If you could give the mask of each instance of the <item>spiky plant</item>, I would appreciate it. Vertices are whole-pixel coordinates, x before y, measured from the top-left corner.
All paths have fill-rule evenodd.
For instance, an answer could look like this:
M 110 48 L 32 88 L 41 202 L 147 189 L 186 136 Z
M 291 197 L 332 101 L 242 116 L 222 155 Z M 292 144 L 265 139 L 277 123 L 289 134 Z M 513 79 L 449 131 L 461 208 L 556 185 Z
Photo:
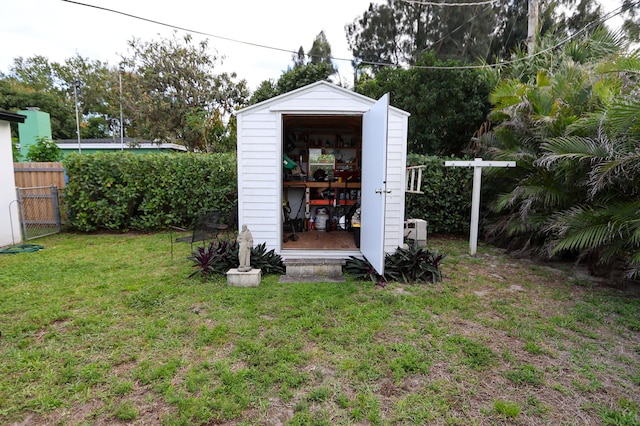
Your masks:
M 435 283 L 442 280 L 442 274 L 440 266 L 446 255 L 440 254 L 436 251 L 431 251 L 426 248 L 421 248 L 416 244 L 412 244 L 407 249 L 398 247 L 394 253 L 386 256 L 385 261 L 385 278 L 389 281 L 395 281 L 407 283 Z
M 344 272 L 356 279 L 366 281 L 372 281 L 379 285 L 384 286 L 385 282 L 392 281 L 407 283 L 435 283 L 442 280 L 442 274 L 440 266 L 446 255 L 440 254 L 436 251 L 431 251 L 426 248 L 421 248 L 414 244 L 407 249 L 398 247 L 394 253 L 385 256 L 385 272 L 384 276 L 380 275 L 370 263 L 365 259 L 360 259 L 352 256 L 347 261 L 345 265 Z

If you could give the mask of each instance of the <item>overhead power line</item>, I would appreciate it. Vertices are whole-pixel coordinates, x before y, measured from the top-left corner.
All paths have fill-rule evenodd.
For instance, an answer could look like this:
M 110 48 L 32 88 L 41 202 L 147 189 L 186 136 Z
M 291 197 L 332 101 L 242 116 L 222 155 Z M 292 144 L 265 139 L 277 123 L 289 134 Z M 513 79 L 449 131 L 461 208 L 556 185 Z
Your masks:
M 493 0 L 474 2 L 453 3 L 443 2 L 434 2 L 415 0 L 401 0 L 404 2 L 411 4 L 415 4 L 433 6 L 437 6 L 446 7 L 450 6 L 452 7 L 467 6 L 471 6 L 486 5 L 495 3 L 498 0 Z
M 296 52 L 286 49 L 250 42 L 244 41 L 222 36 L 212 34 L 200 31 L 178 26 L 139 16 L 116 10 L 100 6 L 93 5 L 71 0 L 61 0 L 61 1 L 82 6 L 88 7 L 113 13 L 148 22 L 167 27 L 175 29 L 205 36 L 224 40 L 247 45 L 290 53 L 296 53 Z
M 508 61 L 504 61 L 496 64 L 470 65 L 460 66 L 420 66 L 414 65 L 409 68 L 422 69 L 469 69 L 496 68 L 502 66 L 524 61 L 535 57 L 556 49 L 583 33 L 594 27 L 600 25 L 606 21 L 620 14 L 625 10 L 624 5 L 617 8 L 606 14 L 599 19 L 587 25 L 575 33 L 569 36 L 552 46 L 536 53 L 527 55 L 524 57 Z M 638 0 L 630 6 L 632 8 L 640 5 L 640 0 Z M 370 64 L 379 66 L 384 64 Z
M 600 19 L 589 24 L 580 30 L 554 45 L 539 52 L 509 61 L 505 61 L 495 64 L 470 65 L 452 66 L 424 66 L 412 65 L 407 68 L 422 69 L 450 69 L 454 70 L 492 68 L 511 64 L 523 61 L 534 57 L 555 49 L 566 43 L 591 28 L 601 24 L 610 19 L 620 14 L 625 10 L 623 6 L 621 6 L 606 14 Z M 100 6 L 93 5 L 71 0 L 61 0 L 61 1 L 81 6 L 88 7 L 113 13 L 175 29 L 214 38 L 261 48 L 284 52 L 297 55 L 297 51 L 244 41 L 178 26 Z M 371 61 L 357 61 L 359 65 L 401 67 L 403 65 Z M 336 61 L 343 61 L 354 62 L 354 59 L 331 57 L 330 59 Z M 640 0 L 638 0 L 629 6 L 632 8 L 640 5 Z M 493 3 L 493 1 L 486 1 L 481 4 Z M 415 1 L 413 0 L 402 0 L 409 2 Z M 463 3 L 469 5 L 472 3 Z

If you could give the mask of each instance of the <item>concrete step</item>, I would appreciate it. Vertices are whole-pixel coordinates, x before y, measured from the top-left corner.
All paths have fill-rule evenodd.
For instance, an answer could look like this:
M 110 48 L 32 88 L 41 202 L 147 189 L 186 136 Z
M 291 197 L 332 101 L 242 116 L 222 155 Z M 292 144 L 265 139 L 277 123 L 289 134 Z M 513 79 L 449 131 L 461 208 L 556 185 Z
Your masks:
M 280 282 L 344 282 L 345 278 L 342 274 L 342 268 L 345 263 L 345 259 L 286 259 L 284 262 L 286 269 L 286 275 L 280 276 Z

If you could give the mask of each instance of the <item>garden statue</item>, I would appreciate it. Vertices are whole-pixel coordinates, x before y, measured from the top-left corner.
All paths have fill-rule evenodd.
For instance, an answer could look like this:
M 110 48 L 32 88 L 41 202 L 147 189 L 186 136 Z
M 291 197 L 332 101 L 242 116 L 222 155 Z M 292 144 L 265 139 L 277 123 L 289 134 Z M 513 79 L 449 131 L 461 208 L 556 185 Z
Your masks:
M 247 227 L 247 225 L 243 225 L 242 230 L 238 236 L 237 241 L 239 244 L 239 248 L 238 255 L 239 261 L 238 272 L 248 272 L 252 270 L 251 263 L 251 252 L 253 245 L 253 238 L 251 233 Z

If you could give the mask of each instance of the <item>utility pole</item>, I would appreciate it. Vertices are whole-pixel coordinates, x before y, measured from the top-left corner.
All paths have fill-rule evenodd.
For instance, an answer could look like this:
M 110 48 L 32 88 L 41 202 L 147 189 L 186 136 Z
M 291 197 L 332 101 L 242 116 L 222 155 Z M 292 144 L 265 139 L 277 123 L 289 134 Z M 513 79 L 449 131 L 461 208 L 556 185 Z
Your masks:
M 124 131 L 122 103 L 122 75 L 124 68 L 122 64 L 120 64 L 119 79 L 120 102 L 120 127 L 120 133 L 121 151 L 124 151 L 124 141 L 123 139 Z
M 78 93 L 80 90 L 80 80 L 75 80 L 74 83 L 74 99 L 75 103 L 76 123 L 77 131 L 78 149 L 78 153 L 81 153 L 81 148 L 80 129 L 79 122 L 78 99 Z
M 535 47 L 536 41 L 536 37 L 538 30 L 539 15 L 538 11 L 539 7 L 539 0 L 528 0 L 528 24 L 527 47 L 527 51 L 528 55 L 533 55 Z

